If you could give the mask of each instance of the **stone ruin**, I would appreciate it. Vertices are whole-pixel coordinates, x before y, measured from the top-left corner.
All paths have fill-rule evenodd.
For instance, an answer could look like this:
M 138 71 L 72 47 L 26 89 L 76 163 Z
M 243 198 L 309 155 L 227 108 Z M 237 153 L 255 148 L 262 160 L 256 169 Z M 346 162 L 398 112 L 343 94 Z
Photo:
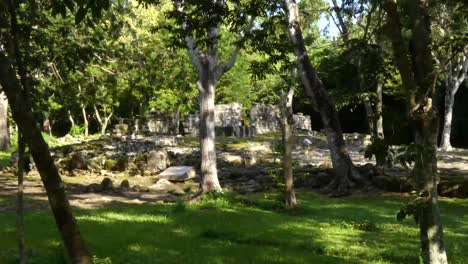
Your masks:
M 147 117 L 125 118 L 118 118 L 118 124 L 115 124 L 112 133 L 113 137 L 125 137 L 129 136 L 133 139 L 138 138 L 142 138 L 146 136 L 159 135 L 174 135 L 178 134 L 179 126 L 179 116 L 178 112 L 173 112 L 169 111 L 165 112 L 161 112 L 151 111 Z
M 229 104 L 219 104 L 215 106 L 215 126 L 216 136 L 245 138 L 254 137 L 258 134 L 276 132 L 280 131 L 278 120 L 279 107 L 276 105 L 254 104 L 250 111 L 249 116 L 250 126 L 246 126 L 243 118 L 242 109 L 242 105 L 238 103 L 233 103 Z M 160 135 L 176 135 L 178 134 L 196 136 L 199 134 L 199 113 L 188 114 L 179 123 L 178 112 L 160 112 L 152 111 L 149 116 L 145 118 L 139 117 L 132 119 L 119 119 L 119 123 L 114 126 L 113 133 L 114 137 L 121 137 L 142 138 L 143 136 Z M 299 113 L 293 116 L 295 132 L 307 132 L 312 130 L 310 116 Z
M 276 132 L 280 131 L 280 127 L 278 123 L 278 118 L 280 110 L 278 105 L 272 105 L 258 104 L 258 103 L 253 105 L 250 112 L 249 116 L 251 125 L 254 126 L 258 134 L 262 134 L 267 133 Z M 295 132 L 308 132 L 312 130 L 311 124 L 311 120 L 310 116 L 299 113 L 293 115 L 293 120 L 294 122 L 293 127 Z
M 255 128 L 251 126 L 245 126 L 242 113 L 242 105 L 238 103 L 232 103 L 230 104 L 221 104 L 215 105 L 215 130 L 216 136 L 220 136 L 227 137 L 231 136 L 241 138 L 255 137 L 256 133 Z M 183 123 L 183 127 L 184 133 L 190 135 L 195 136 L 199 134 L 199 112 L 194 114 L 190 114 L 185 116 Z

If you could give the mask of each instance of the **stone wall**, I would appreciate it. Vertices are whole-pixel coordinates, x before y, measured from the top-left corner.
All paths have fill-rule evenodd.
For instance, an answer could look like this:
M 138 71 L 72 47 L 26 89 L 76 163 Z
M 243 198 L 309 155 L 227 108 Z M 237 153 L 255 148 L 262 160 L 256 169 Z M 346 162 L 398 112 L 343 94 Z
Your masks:
M 157 112 L 153 111 L 146 117 L 138 117 L 129 119 L 127 118 L 122 118 L 118 119 L 118 123 L 114 125 L 113 136 L 118 137 L 127 137 L 136 138 L 145 136 L 158 135 L 174 135 L 178 134 L 178 112 Z
M 254 135 L 281 131 L 278 123 L 279 107 L 276 105 L 254 104 L 250 111 L 249 117 L 250 121 L 250 126 L 245 126 L 242 114 L 242 105 L 238 103 L 233 103 L 229 104 L 220 104 L 215 106 L 215 118 L 216 136 L 222 136 L 245 137 L 256 137 Z M 177 112 L 153 112 L 149 116 L 144 118 L 124 119 L 120 119 L 118 124 L 114 125 L 113 135 L 117 137 L 128 136 L 132 138 L 155 135 L 175 135 L 179 134 L 195 136 L 199 135 L 199 113 L 189 114 L 184 117 L 180 125 Z M 295 132 L 304 132 L 311 131 L 311 120 L 309 116 L 298 113 L 293 116 L 294 120 L 294 128 Z
M 250 112 L 250 124 L 255 127 L 257 133 L 260 134 L 275 132 L 280 131 L 280 127 L 278 123 L 278 117 L 280 113 L 279 105 L 254 104 Z M 311 121 L 310 116 L 299 113 L 293 115 L 294 122 L 293 127 L 295 132 L 307 132 L 312 130 Z

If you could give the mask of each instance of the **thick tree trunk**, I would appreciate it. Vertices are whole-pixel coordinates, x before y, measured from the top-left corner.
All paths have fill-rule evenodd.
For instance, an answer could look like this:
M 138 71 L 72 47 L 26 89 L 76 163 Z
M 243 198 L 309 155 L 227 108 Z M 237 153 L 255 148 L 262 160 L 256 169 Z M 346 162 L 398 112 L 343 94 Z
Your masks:
M 286 208 L 293 208 L 297 206 L 296 196 L 295 195 L 293 178 L 292 153 L 294 145 L 293 126 L 293 113 L 292 104 L 294 93 L 294 87 L 291 85 L 287 94 L 282 91 L 280 106 L 281 107 L 280 126 L 282 130 L 282 139 L 284 148 L 283 163 L 283 169 L 285 184 L 285 197 L 284 197 Z
M 430 109 L 429 112 L 422 116 L 420 120 L 413 119 L 415 134 L 415 143 L 420 151 L 418 153 L 418 158 L 415 159 L 415 163 L 413 173 L 416 179 L 417 187 L 422 197 L 427 197 L 427 202 L 419 208 L 418 215 L 420 231 L 420 236 L 422 252 L 424 263 L 448 263 L 445 252 L 445 248 L 443 240 L 443 230 L 440 218 L 440 212 L 438 204 L 437 185 L 437 148 L 438 120 L 434 110 Z
M 21 133 L 18 133 L 18 152 L 17 175 L 18 180 L 17 201 L 17 236 L 18 240 L 19 264 L 25 264 L 25 255 L 24 226 L 24 208 L 23 191 L 24 187 L 23 183 L 24 167 L 24 158 L 25 146 L 22 137 Z
M 218 178 L 217 172 L 216 157 L 215 134 L 215 97 L 216 81 L 214 73 L 210 69 L 209 60 L 205 60 L 199 75 L 200 79 L 198 83 L 199 89 L 199 97 L 200 115 L 199 130 L 201 161 L 201 174 L 202 172 L 201 189 L 202 193 L 222 191 Z
M 0 150 L 3 151 L 7 151 L 10 147 L 10 135 L 8 123 L 8 101 L 3 91 L 0 94 Z
M 290 39 L 294 47 L 296 60 L 306 96 L 310 98 L 318 108 L 324 126 L 332 161 L 335 178 L 324 190 L 330 192 L 332 196 L 341 196 L 350 194 L 350 189 L 357 184 L 367 184 L 367 180 L 362 178 L 355 168 L 350 158 L 343 138 L 342 131 L 334 103 L 330 97 L 327 90 L 319 78 L 309 59 L 305 46 L 299 22 L 299 17 L 297 4 L 295 0 L 284 0 L 285 7 L 287 11 L 289 27 L 288 28 Z
M 418 206 L 416 214 L 420 229 L 421 254 L 425 264 L 444 264 L 448 263 L 443 240 L 443 231 L 438 203 L 437 188 L 437 145 L 438 123 L 436 104 L 433 100 L 435 96 L 436 74 L 431 49 L 432 44 L 430 26 L 431 25 L 427 1 L 409 0 L 399 8 L 396 2 L 392 0 L 386 0 L 383 5 L 387 13 L 387 30 L 391 40 L 396 64 L 400 73 L 407 94 L 408 110 L 409 118 L 413 128 L 414 140 L 417 150 L 413 172 L 417 185 L 419 196 L 424 202 Z M 409 41 L 403 38 L 402 33 L 403 29 L 402 19 L 412 32 Z
M 0 83 L 10 103 L 14 120 L 17 124 L 25 142 L 28 146 L 44 185 L 49 201 L 50 206 L 53 212 L 58 229 L 61 235 L 68 253 L 73 263 L 91 263 L 90 255 L 81 236 L 78 225 L 74 217 L 69 203 L 65 193 L 64 186 L 50 153 L 49 147 L 42 137 L 41 132 L 33 115 L 31 107 L 22 94 L 23 90 L 17 78 L 17 74 L 15 69 L 5 55 L 0 52 Z

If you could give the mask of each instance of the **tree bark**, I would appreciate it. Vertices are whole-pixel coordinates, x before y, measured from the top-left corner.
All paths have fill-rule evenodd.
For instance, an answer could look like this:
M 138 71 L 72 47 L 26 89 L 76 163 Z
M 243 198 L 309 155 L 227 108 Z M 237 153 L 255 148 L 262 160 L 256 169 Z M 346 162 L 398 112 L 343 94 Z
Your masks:
M 71 124 L 71 127 L 74 127 L 75 126 L 75 122 L 72 115 L 70 110 L 68 110 L 68 117 Z
M 318 76 L 316 71 L 310 62 L 300 27 L 298 9 L 296 0 L 284 0 L 284 5 L 287 12 L 288 25 L 288 31 L 290 39 L 294 47 L 295 56 L 303 86 L 305 95 L 312 100 L 318 109 L 324 126 L 332 161 L 334 174 L 334 179 L 324 190 L 328 192 L 333 196 L 338 196 L 349 195 L 351 188 L 358 184 L 363 185 L 367 185 L 367 180 L 361 177 L 355 168 L 350 158 L 343 138 L 342 131 L 334 103 L 330 97 L 327 90 Z
M 83 103 L 82 105 L 81 103 L 82 117 L 83 115 L 84 127 L 84 133 L 85 137 L 88 137 L 89 133 L 89 128 L 88 130 L 89 124 L 87 116 L 86 108 Z
M 292 106 L 294 93 L 294 87 L 292 83 L 287 94 L 283 90 L 282 92 L 280 106 L 281 111 L 280 122 L 280 126 L 282 130 L 282 139 L 284 148 L 283 161 L 283 169 L 285 184 L 285 194 L 284 198 L 286 207 L 289 208 L 295 208 L 297 204 L 294 188 L 293 172 L 292 159 L 292 153 L 294 146 L 293 123 L 293 110 Z
M 376 88 L 376 97 L 375 114 L 376 122 L 375 122 L 377 137 L 378 138 L 383 140 L 384 139 L 383 118 L 383 87 L 382 80 L 379 79 Z
M 25 255 L 24 226 L 24 208 L 23 191 L 24 187 L 23 183 L 24 169 L 24 158 L 25 146 L 22 137 L 21 133 L 18 133 L 18 151 L 17 174 L 18 181 L 17 200 L 17 236 L 18 240 L 19 264 L 25 264 Z
M 210 66 L 208 60 L 203 62 L 202 69 L 199 74 L 199 91 L 200 119 L 199 125 L 201 160 L 201 169 L 202 175 L 201 190 L 203 193 L 216 191 L 222 191 L 218 178 L 216 160 L 215 135 L 215 95 L 216 81 L 213 72 L 209 70 Z
M 446 151 L 452 150 L 451 142 L 450 141 L 452 121 L 452 116 L 455 99 L 455 96 L 460 86 L 466 78 L 468 69 L 468 52 L 457 58 L 455 58 L 459 61 L 453 62 L 451 58 L 451 60 L 447 66 L 447 75 L 445 83 L 446 84 L 445 99 L 444 125 L 441 140 L 441 144 L 440 149 Z
M 436 104 L 433 100 L 435 99 L 435 84 L 437 76 L 431 51 L 431 41 L 430 20 L 427 1 L 415 0 L 407 0 L 401 7 L 402 12 L 400 16 L 398 5 L 392 0 L 386 0 L 383 4 L 388 16 L 387 23 L 388 33 L 391 40 L 396 64 L 402 78 L 403 84 L 407 94 L 408 110 L 409 118 L 413 128 L 414 142 L 417 150 L 413 172 L 420 197 L 424 202 L 417 209 L 416 215 L 419 223 L 422 260 L 427 264 L 448 264 L 443 238 L 443 231 L 438 203 L 437 186 L 437 145 L 438 123 Z M 412 34 L 408 42 L 403 38 L 401 33 L 403 29 L 401 19 L 408 23 Z
M 227 62 L 220 63 L 218 60 L 218 44 L 220 28 L 219 24 L 210 25 L 206 27 L 207 45 L 206 51 L 202 52 L 197 46 L 191 29 L 186 21 L 182 21 L 182 29 L 186 31 L 184 39 L 189 58 L 198 74 L 198 80 L 197 85 L 199 92 L 200 120 L 199 124 L 201 161 L 201 178 L 200 189 L 201 193 L 222 191 L 218 178 L 216 163 L 215 132 L 215 119 L 214 115 L 215 103 L 215 93 L 217 83 L 223 74 L 232 68 L 239 53 L 240 45 L 234 51 Z M 182 0 L 173 0 L 175 10 L 186 17 L 185 9 L 185 2 Z M 217 14 L 211 13 L 205 19 L 212 21 L 217 21 Z M 212 2 L 220 7 L 227 4 L 221 0 L 216 0 Z M 253 26 L 253 18 L 251 18 L 247 30 L 248 32 Z
M 0 150 L 3 151 L 7 151 L 10 147 L 10 135 L 8 123 L 8 101 L 3 91 L 0 94 Z
M 74 217 L 69 203 L 65 193 L 64 186 L 50 153 L 49 147 L 42 137 L 41 132 L 33 115 L 31 107 L 25 98 L 24 90 L 19 82 L 17 78 L 17 72 L 10 60 L 6 57 L 4 53 L 0 52 L 0 83 L 10 103 L 14 120 L 17 124 L 25 142 L 28 146 L 44 185 L 53 214 L 59 231 L 61 235 L 68 253 L 73 263 L 91 263 L 91 258 L 84 241 L 81 236 L 78 225 Z
M 104 116 L 102 119 L 96 106 L 97 105 L 93 105 L 93 106 L 95 113 L 96 118 L 101 128 L 101 135 L 104 135 L 107 128 L 109 122 L 112 117 L 113 113 L 113 110 L 108 116 L 104 110 Z

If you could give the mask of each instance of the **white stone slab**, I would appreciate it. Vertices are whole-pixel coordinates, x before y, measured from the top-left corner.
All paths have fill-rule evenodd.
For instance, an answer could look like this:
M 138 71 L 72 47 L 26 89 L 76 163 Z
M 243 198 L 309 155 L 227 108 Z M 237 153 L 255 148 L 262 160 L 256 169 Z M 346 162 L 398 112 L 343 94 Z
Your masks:
M 157 176 L 161 179 L 166 179 L 172 181 L 184 181 L 196 177 L 196 173 L 194 167 L 190 166 L 172 166 L 167 169 Z

